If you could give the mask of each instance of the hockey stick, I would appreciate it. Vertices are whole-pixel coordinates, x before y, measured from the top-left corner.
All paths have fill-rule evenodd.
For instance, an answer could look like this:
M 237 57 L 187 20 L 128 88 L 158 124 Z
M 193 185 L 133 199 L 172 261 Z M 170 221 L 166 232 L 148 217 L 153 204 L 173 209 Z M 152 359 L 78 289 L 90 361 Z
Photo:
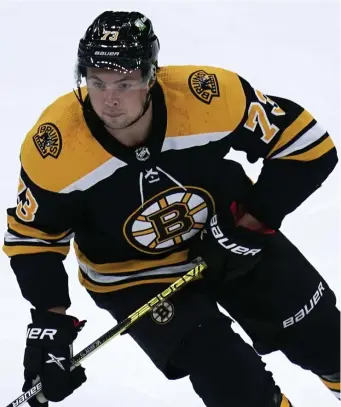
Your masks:
M 97 339 L 72 358 L 71 363 L 71 370 L 80 364 L 86 358 L 112 339 L 121 334 L 142 317 L 151 311 L 154 306 L 168 298 L 178 291 L 190 282 L 201 277 L 203 271 L 206 267 L 206 263 L 202 262 L 190 270 L 183 276 L 177 280 L 162 292 L 153 298 L 144 305 Z M 42 385 L 40 381 L 29 390 L 21 395 L 6 407 L 17 407 L 23 404 L 36 395 L 42 390 Z

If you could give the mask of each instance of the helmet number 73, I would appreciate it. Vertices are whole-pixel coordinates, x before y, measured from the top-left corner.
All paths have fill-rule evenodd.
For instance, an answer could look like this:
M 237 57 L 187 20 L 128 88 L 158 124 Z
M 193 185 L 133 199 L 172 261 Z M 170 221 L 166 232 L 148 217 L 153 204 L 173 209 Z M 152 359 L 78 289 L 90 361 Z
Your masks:
M 271 113 L 275 116 L 280 116 L 285 115 L 285 112 L 272 100 L 267 96 L 263 95 L 259 90 L 255 90 L 256 95 L 259 101 L 260 102 L 252 102 L 249 107 L 248 113 L 248 117 L 244 125 L 245 128 L 254 132 L 259 124 L 262 134 L 261 140 L 266 143 L 268 143 L 272 140 L 279 130 L 277 126 L 271 123 L 264 108 L 261 104 L 269 104 L 273 106 Z
M 118 31 L 113 31 L 103 30 L 103 34 L 104 34 L 101 38 L 101 40 L 117 41 L 119 33 Z

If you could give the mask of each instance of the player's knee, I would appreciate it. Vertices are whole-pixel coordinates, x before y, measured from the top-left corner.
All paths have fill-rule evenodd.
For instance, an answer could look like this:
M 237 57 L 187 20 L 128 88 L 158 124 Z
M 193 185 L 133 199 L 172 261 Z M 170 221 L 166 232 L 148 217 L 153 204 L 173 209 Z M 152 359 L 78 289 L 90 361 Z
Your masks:
M 215 318 L 200 325 L 184 340 L 173 361 L 177 366 L 187 371 L 194 389 L 208 407 L 215 407 L 229 405 L 237 405 L 241 407 L 258 406 L 269 406 L 275 390 L 275 385 L 271 374 L 264 369 L 265 365 L 252 348 L 247 344 L 232 330 L 230 320 L 226 318 Z
M 324 312 L 317 312 L 313 314 L 303 322 L 287 328 L 284 336 L 283 334 L 281 349 L 290 361 L 317 374 L 332 373 L 340 370 L 340 311 L 334 306 L 324 307 Z

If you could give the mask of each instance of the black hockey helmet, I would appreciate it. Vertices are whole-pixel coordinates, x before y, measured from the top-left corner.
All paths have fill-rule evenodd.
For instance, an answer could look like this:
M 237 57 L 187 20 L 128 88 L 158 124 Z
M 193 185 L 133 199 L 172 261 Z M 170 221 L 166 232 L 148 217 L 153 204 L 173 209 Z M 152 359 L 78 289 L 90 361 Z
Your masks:
M 153 30 L 152 22 L 145 16 L 138 12 L 122 12 L 106 11 L 97 17 L 88 28 L 84 36 L 79 42 L 77 64 L 77 80 L 78 84 L 85 75 L 87 67 L 105 68 L 125 73 L 131 72 L 137 69 L 141 69 L 144 76 L 155 78 L 156 69 L 158 63 L 159 41 Z

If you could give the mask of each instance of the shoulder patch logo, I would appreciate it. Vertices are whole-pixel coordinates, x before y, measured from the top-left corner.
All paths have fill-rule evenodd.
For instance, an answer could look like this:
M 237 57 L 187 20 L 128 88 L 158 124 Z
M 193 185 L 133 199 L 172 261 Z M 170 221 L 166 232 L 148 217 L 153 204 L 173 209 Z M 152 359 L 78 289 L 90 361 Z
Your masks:
M 40 125 L 38 129 L 36 134 L 33 136 L 33 140 L 36 147 L 43 158 L 50 156 L 56 159 L 59 155 L 61 151 L 62 147 L 62 140 L 60 132 L 56 125 L 52 123 L 45 123 Z
M 219 91 L 219 87 L 217 78 L 215 74 L 209 74 L 202 70 L 199 70 L 192 73 L 189 77 L 188 81 L 189 87 L 192 93 L 201 101 L 209 105 L 214 97 L 219 97 L 220 95 Z

